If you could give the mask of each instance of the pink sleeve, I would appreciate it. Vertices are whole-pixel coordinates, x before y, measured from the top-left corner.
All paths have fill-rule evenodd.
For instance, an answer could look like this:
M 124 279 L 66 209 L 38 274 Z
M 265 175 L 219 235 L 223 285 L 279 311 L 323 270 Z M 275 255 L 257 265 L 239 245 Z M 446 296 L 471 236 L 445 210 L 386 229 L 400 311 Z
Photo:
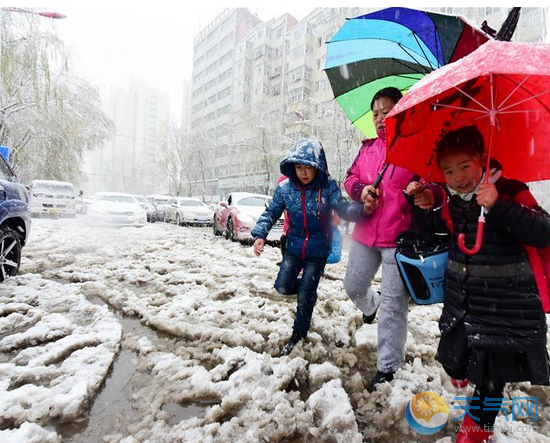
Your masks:
M 361 194 L 366 184 L 360 181 L 359 160 L 363 152 L 362 148 L 357 155 L 353 163 L 349 169 L 348 169 L 346 178 L 344 184 L 346 191 L 351 198 L 358 203 L 362 203 L 361 198 Z

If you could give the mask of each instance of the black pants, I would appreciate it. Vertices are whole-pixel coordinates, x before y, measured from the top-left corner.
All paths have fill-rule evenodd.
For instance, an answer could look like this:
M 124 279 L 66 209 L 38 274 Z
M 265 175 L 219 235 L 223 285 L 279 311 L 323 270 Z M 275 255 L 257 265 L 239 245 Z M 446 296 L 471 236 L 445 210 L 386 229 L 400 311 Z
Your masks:
M 492 431 L 495 419 L 499 412 L 498 407 L 498 401 L 494 399 L 501 399 L 503 396 L 504 384 L 493 384 L 491 388 L 482 386 L 476 386 L 473 397 L 479 397 L 479 400 L 471 400 L 470 403 L 471 416 L 477 417 L 479 420 L 474 419 L 477 425 L 488 431 Z M 493 400 L 485 404 L 483 403 L 487 397 Z M 498 410 L 488 410 L 488 408 L 496 409 Z M 476 406 L 475 410 L 472 406 Z
M 286 250 L 287 237 L 284 233 L 280 238 L 280 247 L 282 256 L 284 257 Z

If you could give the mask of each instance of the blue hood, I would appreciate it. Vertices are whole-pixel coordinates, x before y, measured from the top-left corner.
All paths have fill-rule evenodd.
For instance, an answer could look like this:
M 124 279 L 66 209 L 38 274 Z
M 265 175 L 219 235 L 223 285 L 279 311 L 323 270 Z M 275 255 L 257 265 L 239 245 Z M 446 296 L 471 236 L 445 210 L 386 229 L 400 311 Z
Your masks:
M 289 151 L 286 158 L 280 164 L 280 170 L 282 174 L 286 176 L 292 181 L 296 183 L 300 183 L 295 171 L 295 164 L 297 163 L 313 167 L 317 169 L 317 177 L 307 186 L 312 187 L 323 187 L 327 184 L 329 175 L 328 171 L 328 167 L 324 150 L 320 142 L 315 140 L 305 138 L 298 141 Z

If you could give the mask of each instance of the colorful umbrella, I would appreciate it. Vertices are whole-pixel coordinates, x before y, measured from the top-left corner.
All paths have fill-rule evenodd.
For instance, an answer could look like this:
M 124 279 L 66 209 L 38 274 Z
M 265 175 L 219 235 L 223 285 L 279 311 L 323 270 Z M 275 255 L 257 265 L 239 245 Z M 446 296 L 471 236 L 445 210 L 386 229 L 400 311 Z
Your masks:
M 497 159 L 502 165 L 504 174 L 508 177 L 528 182 L 550 178 L 550 45 L 491 41 L 468 56 L 429 75 L 415 85 L 386 118 L 387 149 L 387 161 L 416 173 L 430 181 L 444 182 L 444 178 L 435 161 L 435 144 L 448 131 L 475 124 L 484 135 L 489 157 Z M 481 246 L 484 213 L 482 208 L 477 240 L 474 250 L 462 249 L 466 253 L 475 253 Z
M 392 7 L 347 20 L 344 24 L 328 43 L 325 70 L 329 79 L 335 98 L 356 127 L 369 137 L 375 137 L 376 133 L 372 120 L 370 105 L 374 94 L 382 88 L 393 86 L 404 92 L 425 75 L 470 53 L 487 41 L 489 37 L 481 31 L 471 26 L 460 17 L 399 7 Z

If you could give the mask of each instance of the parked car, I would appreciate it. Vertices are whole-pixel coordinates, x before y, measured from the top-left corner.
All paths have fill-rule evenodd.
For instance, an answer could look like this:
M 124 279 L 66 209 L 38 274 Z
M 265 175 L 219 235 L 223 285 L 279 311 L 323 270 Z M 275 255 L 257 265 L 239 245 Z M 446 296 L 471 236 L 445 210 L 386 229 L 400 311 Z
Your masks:
M 154 205 L 149 202 L 144 196 L 138 195 L 134 195 L 134 196 L 142 208 L 146 211 L 147 217 L 147 221 L 150 222 L 155 222 L 156 220 L 156 213 Z
M 212 224 L 214 212 L 205 204 L 200 200 L 196 198 L 184 197 L 177 197 L 173 203 L 164 206 L 164 220 L 168 222 L 174 222 L 179 225 L 193 224 L 196 225 L 210 225 Z
M 156 194 L 152 195 L 145 196 L 146 198 L 155 208 L 155 220 L 164 220 L 164 207 L 165 205 L 173 203 L 175 198 L 174 196 L 163 194 Z
M 28 207 L 29 197 L 27 191 L 23 185 L 18 182 L 15 174 L 9 166 L 2 156 L 0 156 L 0 283 L 9 277 L 17 275 L 20 264 L 22 248 L 27 242 L 30 231 L 31 222 Z
M 236 192 L 227 195 L 215 210 L 213 220 L 213 231 L 214 235 L 224 235 L 232 241 L 251 240 L 250 234 L 260 216 L 272 200 L 271 196 L 244 192 Z M 268 241 L 278 242 L 280 239 L 284 222 L 282 215 L 278 222 L 274 225 L 267 238 Z
M 143 226 L 147 221 L 146 211 L 142 208 L 134 196 L 130 194 L 110 192 L 100 192 L 95 195 L 93 200 L 88 209 L 88 223 L 93 226 L 101 225 L 106 226 Z
M 75 195 L 72 183 L 52 180 L 33 180 L 29 186 L 29 196 L 30 198 L 29 209 L 31 216 L 39 217 L 42 216 L 61 216 L 76 217 Z

